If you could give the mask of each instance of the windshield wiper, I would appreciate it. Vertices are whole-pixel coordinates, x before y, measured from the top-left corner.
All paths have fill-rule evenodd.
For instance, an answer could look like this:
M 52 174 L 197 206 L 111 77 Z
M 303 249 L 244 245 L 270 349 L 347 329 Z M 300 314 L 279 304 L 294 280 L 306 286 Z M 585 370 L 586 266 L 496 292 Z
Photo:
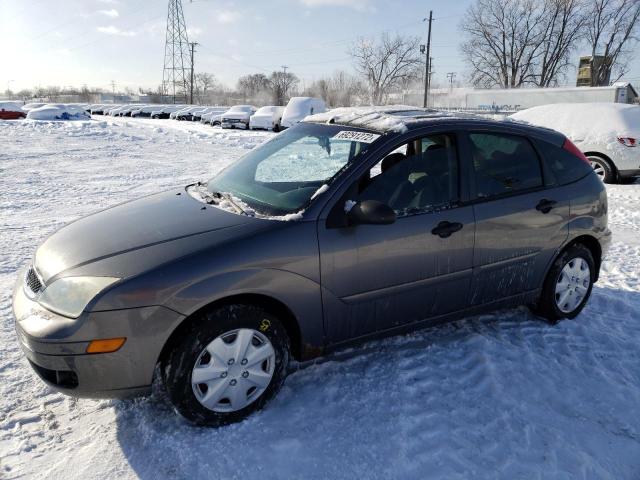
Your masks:
M 205 188 L 199 188 L 198 191 L 202 197 L 205 202 L 210 204 L 219 205 L 222 200 L 226 200 L 233 208 L 237 213 L 249 216 L 248 215 L 247 212 L 234 200 L 232 195 L 226 192 L 213 192 L 206 189 L 206 185 L 206 184 L 199 182 L 195 185 L 198 187 L 205 187 Z
M 218 195 L 219 197 L 224 199 L 228 201 L 237 212 L 244 215 L 248 215 L 244 209 L 233 199 L 232 195 L 226 192 L 216 192 L 212 194 L 214 195 Z

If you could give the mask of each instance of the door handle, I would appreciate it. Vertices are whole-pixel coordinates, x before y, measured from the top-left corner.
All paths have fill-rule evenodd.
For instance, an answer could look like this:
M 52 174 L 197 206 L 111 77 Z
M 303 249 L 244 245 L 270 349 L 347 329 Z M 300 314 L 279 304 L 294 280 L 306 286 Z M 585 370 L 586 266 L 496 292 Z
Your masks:
M 537 204 L 536 209 L 544 214 L 546 214 L 550 212 L 557 203 L 557 202 L 553 200 L 543 199 Z
M 453 223 L 446 221 L 442 221 L 434 228 L 431 230 L 431 234 L 440 236 L 442 238 L 447 238 L 456 232 L 463 228 L 463 224 L 457 222 Z

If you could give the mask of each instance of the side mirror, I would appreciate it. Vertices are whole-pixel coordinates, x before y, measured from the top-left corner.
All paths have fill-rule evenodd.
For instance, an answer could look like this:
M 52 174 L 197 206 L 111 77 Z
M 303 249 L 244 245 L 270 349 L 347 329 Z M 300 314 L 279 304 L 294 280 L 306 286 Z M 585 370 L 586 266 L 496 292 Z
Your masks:
M 381 202 L 373 200 L 366 200 L 357 203 L 348 211 L 348 217 L 351 224 L 363 224 L 380 225 L 391 224 L 396 221 L 396 213 L 391 207 Z

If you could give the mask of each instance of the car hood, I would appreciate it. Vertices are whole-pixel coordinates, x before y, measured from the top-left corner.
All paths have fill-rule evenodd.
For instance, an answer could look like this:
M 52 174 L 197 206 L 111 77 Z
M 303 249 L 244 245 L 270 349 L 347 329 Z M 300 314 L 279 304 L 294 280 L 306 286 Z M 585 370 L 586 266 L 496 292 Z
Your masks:
M 66 271 L 115 256 L 209 232 L 228 229 L 250 222 L 251 218 L 232 213 L 213 207 L 208 207 L 193 199 L 184 189 L 180 189 L 152 195 L 144 198 L 116 206 L 80 219 L 62 228 L 47 239 L 37 250 L 35 260 L 36 269 L 45 283 L 54 277 Z

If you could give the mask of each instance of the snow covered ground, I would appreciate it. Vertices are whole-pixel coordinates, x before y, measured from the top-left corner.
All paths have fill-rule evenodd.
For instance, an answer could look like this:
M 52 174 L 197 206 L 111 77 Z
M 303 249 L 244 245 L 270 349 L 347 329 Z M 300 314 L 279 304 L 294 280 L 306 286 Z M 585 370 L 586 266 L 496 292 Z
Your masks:
M 640 184 L 608 187 L 614 241 L 590 303 L 577 319 L 552 327 L 536 319 L 525 309 L 504 311 L 401 337 L 381 341 L 291 374 L 281 394 L 262 412 L 239 424 L 215 430 L 192 427 L 175 416 L 162 393 L 136 401 L 76 400 L 51 392 L 31 371 L 15 340 L 10 301 L 16 270 L 30 258 L 38 244 L 61 225 L 90 212 L 178 184 L 206 179 L 272 134 L 265 132 L 236 132 L 176 121 L 112 119 L 88 122 L 0 122 L 0 479 L 28 478 L 69 479 L 144 478 L 303 478 L 574 479 L 638 479 L 640 468 Z

